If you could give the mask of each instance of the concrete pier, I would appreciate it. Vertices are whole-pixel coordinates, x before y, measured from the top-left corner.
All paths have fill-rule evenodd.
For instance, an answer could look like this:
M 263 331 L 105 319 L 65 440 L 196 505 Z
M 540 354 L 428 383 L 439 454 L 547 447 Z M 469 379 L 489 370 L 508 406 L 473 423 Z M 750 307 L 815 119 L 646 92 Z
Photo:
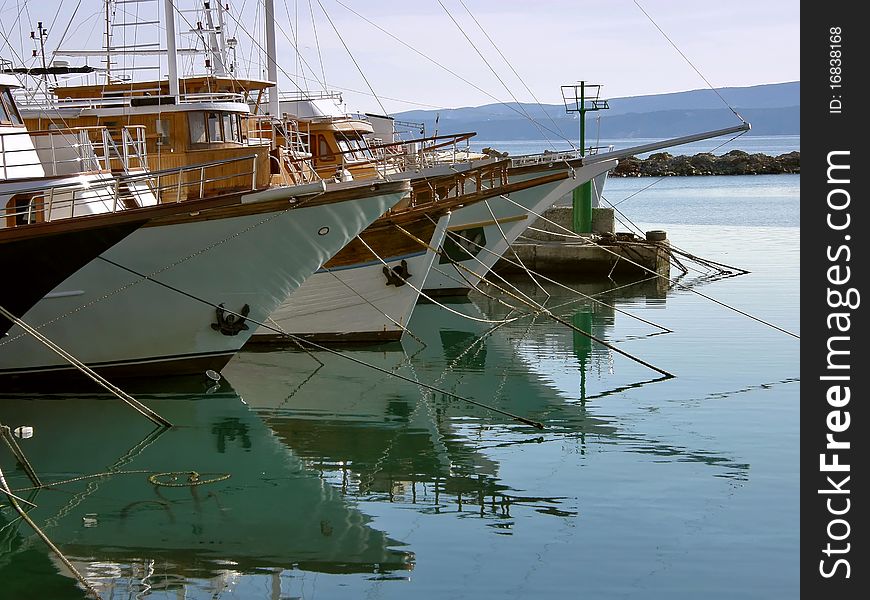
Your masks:
M 647 277 L 651 275 L 647 269 L 668 277 L 670 272 L 670 258 L 666 233 L 659 230 L 648 232 L 645 238 L 629 233 L 614 233 L 614 218 L 612 209 L 593 209 L 593 233 L 581 239 L 566 237 L 564 230 L 540 218 L 511 246 L 528 269 L 546 274 L 579 277 Z M 570 207 L 553 207 L 544 213 L 544 217 L 570 230 L 572 220 Z M 503 258 L 495 265 L 495 270 L 503 274 L 522 272 L 521 268 L 509 263 Z M 505 258 L 515 261 L 512 252 L 504 253 Z

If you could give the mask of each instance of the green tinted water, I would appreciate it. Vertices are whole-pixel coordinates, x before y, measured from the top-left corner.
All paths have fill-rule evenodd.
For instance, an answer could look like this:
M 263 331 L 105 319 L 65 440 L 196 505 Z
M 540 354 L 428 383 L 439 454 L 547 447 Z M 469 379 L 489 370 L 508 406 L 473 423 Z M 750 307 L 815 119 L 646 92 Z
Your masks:
M 468 320 L 433 305 L 419 305 L 404 344 L 344 352 L 378 366 L 545 423 L 543 431 L 328 355 L 286 350 L 242 353 L 229 364 L 219 387 L 204 378 L 136 388 L 137 396 L 178 426 L 161 434 L 117 401 L 100 396 L 2 397 L 0 422 L 34 427 L 35 436 L 20 443 L 43 480 L 51 482 L 98 475 L 36 491 L 3 447 L 0 462 L 12 487 L 38 507 L 28 512 L 105 598 L 669 598 L 765 598 L 798 596 L 798 452 L 799 342 L 693 294 L 648 282 L 608 292 L 616 283 L 571 283 L 583 292 L 674 330 L 669 334 L 555 287 L 549 297 L 527 281 L 521 289 L 576 325 L 678 376 L 670 381 L 542 316 L 498 323 L 519 313 L 480 295 L 450 308 L 479 320 Z M 752 274 L 705 284 L 697 272 L 682 280 L 702 292 L 797 332 L 799 228 L 665 225 L 672 241 L 693 253 L 750 269 Z M 0 598 L 83 598 L 60 564 L 7 506 L 0 513 Z

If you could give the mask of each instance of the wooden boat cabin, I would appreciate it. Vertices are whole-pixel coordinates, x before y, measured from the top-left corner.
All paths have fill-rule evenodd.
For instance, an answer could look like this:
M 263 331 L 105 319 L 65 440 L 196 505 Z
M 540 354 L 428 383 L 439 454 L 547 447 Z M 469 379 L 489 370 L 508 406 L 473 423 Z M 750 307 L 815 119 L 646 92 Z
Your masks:
M 204 195 L 251 187 L 252 173 L 255 187 L 260 188 L 272 185 L 292 185 L 311 181 L 313 174 L 306 164 L 300 141 L 288 126 L 287 132 L 276 135 L 268 118 L 254 115 L 271 83 L 266 81 L 204 75 L 179 79 L 179 96 L 170 96 L 168 81 L 143 81 L 88 85 L 61 85 L 53 88 L 54 100 L 51 105 L 22 105 L 22 117 L 29 127 L 40 129 L 62 126 L 103 126 L 117 136 L 124 127 L 142 127 L 148 167 L 152 173 L 226 160 L 233 161 L 233 170 L 228 167 L 211 177 L 204 177 L 195 167 L 184 175 L 191 179 L 204 180 Z M 252 166 L 238 159 L 252 156 Z M 163 202 L 177 199 L 161 198 Z
M 112 162 L 126 174 L 142 166 L 136 162 L 134 149 L 110 139 L 105 127 L 57 127 L 29 130 L 17 106 L 13 89 L 20 87 L 17 77 L 0 73 L 0 229 L 83 215 L 111 212 L 119 208 L 144 206 L 157 203 L 146 184 L 120 187 L 112 174 Z M 134 137 L 127 131 L 128 139 Z

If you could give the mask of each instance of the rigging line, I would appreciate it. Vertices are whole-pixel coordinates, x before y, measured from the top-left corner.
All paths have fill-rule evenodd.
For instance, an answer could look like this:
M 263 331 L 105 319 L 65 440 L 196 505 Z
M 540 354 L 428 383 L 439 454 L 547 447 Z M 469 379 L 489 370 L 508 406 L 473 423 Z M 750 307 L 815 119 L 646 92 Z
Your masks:
M 615 203 L 611 203 L 611 206 L 615 207 L 620 204 L 652 187 L 660 182 L 668 176 L 664 176 L 657 179 L 648 185 L 623 199 Z M 721 143 L 712 149 L 710 153 L 714 152 L 723 146 L 734 141 L 735 140 L 746 133 L 746 131 L 742 131 L 733 137 Z
M 747 270 L 727 265 L 710 260 L 697 257 L 685 250 L 669 242 L 669 250 L 672 254 L 672 258 L 677 261 L 675 254 L 680 254 L 705 267 L 711 269 L 711 264 L 721 268 L 726 268 L 730 270 L 741 272 L 743 274 L 750 273 Z M 619 209 L 614 206 L 602 195 L 601 199 L 610 204 L 614 211 L 623 217 L 625 221 L 616 216 L 616 218 L 622 225 L 629 229 L 634 228 L 641 236 L 645 236 L 645 234 L 638 225 L 637 225 Z M 686 268 L 704 275 L 708 274 L 701 270 L 691 267 Z
M 324 85 L 317 77 L 316 73 L 302 55 L 299 43 L 299 29 L 298 16 L 295 18 L 291 15 L 287 0 L 282 0 L 287 18 L 287 22 L 292 38 L 288 37 L 282 26 L 278 24 L 276 19 L 276 26 L 281 32 L 284 37 L 291 45 L 295 52 L 295 70 L 293 74 L 293 82 L 301 77 L 304 81 L 306 78 L 301 75 L 304 74 L 304 67 L 308 66 L 312 75 L 319 84 Z M 298 9 L 298 4 L 294 3 L 294 9 Z M 300 69 L 300 58 L 302 65 L 302 69 Z M 289 77 L 290 73 L 284 73 Z M 308 90 L 306 85 L 305 91 Z
M 611 205 L 611 207 L 619 216 L 615 216 L 616 220 L 627 229 L 631 230 L 633 228 L 642 238 L 646 234 L 628 217 L 624 213 L 614 206 L 602 195 L 601 199 Z M 686 267 L 679 261 L 675 255 L 680 249 L 670 243 L 668 247 L 668 252 L 672 260 L 676 262 L 679 268 L 681 268 L 685 273 L 691 270 L 701 274 L 708 274 L 699 269 L 692 267 Z M 703 264 L 699 259 L 698 263 Z
M 266 50 L 260 42 L 252 36 L 244 24 L 240 22 L 238 18 L 231 13 L 227 13 L 242 30 L 252 42 L 251 49 L 251 55 L 256 48 L 262 55 L 266 54 Z M 279 72 L 284 75 L 299 92 L 306 92 L 295 80 L 295 75 L 292 75 L 275 60 L 275 65 Z M 289 38 L 283 28 L 276 21 L 276 28 L 280 30 L 285 39 L 290 43 L 293 48 L 298 50 L 295 42 Z M 314 71 L 302 56 L 302 61 L 315 76 L 315 80 L 319 82 L 316 78 Z M 249 67 L 253 64 L 253 60 L 249 58 L 248 63 Z M 257 13 L 259 16 L 259 3 Z M 291 33 L 293 29 L 291 25 Z
M 518 109 L 510 104 L 499 99 L 464 77 L 425 54 L 365 17 L 339 0 L 335 0 L 335 2 L 350 12 L 407 48 L 446 72 L 452 75 L 493 100 L 523 117 L 526 117 Z M 559 133 L 544 127 L 549 132 L 559 137 L 562 137 Z M 573 144 L 569 139 L 568 142 Z
M 0 489 L 7 497 L 10 503 L 20 516 L 42 540 L 55 555 L 67 568 L 78 582 L 82 585 L 88 595 L 96 600 L 99 600 L 100 596 L 96 590 L 87 580 L 63 554 L 60 550 L 48 537 L 19 504 L 17 498 L 10 490 L 9 486 L 1 469 L 0 470 Z
M 331 275 L 333 278 L 362 300 L 377 312 L 390 321 L 404 333 L 406 333 L 419 343 L 426 345 L 405 326 L 375 305 L 374 303 L 360 293 L 333 271 L 324 265 L 321 268 Z
M 309 355 L 310 359 L 311 358 L 321 366 L 324 366 L 324 364 L 321 360 L 300 344 L 298 342 L 294 342 L 295 346 L 299 348 L 302 351 Z M 283 331 L 283 328 L 273 319 L 271 315 L 266 318 L 268 322 L 272 323 L 279 330 Z
M 570 329 L 636 362 L 667 377 L 672 378 L 676 376 L 647 362 L 601 339 L 554 314 L 549 310 L 537 303 L 527 301 L 520 297 L 513 294 L 508 290 L 494 283 L 490 282 L 488 283 L 503 293 L 526 305 L 544 315 L 564 325 Z M 400 231 L 424 244 L 426 244 L 415 237 L 398 225 L 394 225 L 401 230 Z M 455 265 L 472 272 L 460 263 L 454 263 Z M 443 250 L 437 249 L 432 249 L 440 255 L 443 255 Z
M 386 110 L 371 85 L 350 49 L 349 49 L 339 31 L 326 11 L 322 4 L 321 0 L 317 0 L 317 2 L 336 34 L 339 40 L 342 44 L 368 87 L 371 91 L 375 98 L 384 115 L 388 114 Z
M 598 297 L 641 284 L 650 282 L 656 279 L 656 277 L 651 276 L 644 279 L 642 279 L 618 286 L 605 289 L 589 296 L 589 299 L 595 301 Z M 560 310 L 558 309 L 575 304 L 587 299 L 580 296 L 580 298 L 573 298 L 550 307 L 551 311 Z M 665 330 L 660 333 L 673 333 L 673 330 Z M 616 309 L 615 303 L 612 308 Z M 660 334 L 656 333 L 655 336 Z
M 509 417 L 538 429 L 544 429 L 544 424 L 508 412 L 428 384 L 420 382 L 364 361 L 344 353 L 270 326 L 265 323 L 250 318 L 228 309 L 224 308 L 224 312 L 234 315 L 238 318 L 247 320 L 254 324 L 285 336 L 299 343 L 340 357 L 368 368 L 397 378 L 449 397 L 458 399 L 502 415 Z M 103 260 L 119 268 L 144 278 L 177 293 L 217 309 L 218 305 L 190 293 L 137 272 L 136 271 L 106 258 L 99 257 Z
M 475 289 L 483 293 L 478 286 L 482 283 L 491 283 L 485 276 L 490 273 L 504 284 L 512 289 L 518 294 L 523 296 L 531 300 L 527 295 L 498 273 L 494 271 L 475 255 L 471 253 L 460 244 L 458 244 L 458 248 L 464 252 L 468 257 L 460 260 L 465 261 L 471 259 L 478 265 L 482 266 L 486 271 L 481 275 L 468 268 L 463 266 L 463 268 L 472 274 L 477 278 L 477 282 L 472 282 L 460 272 L 456 265 L 456 261 L 447 256 L 450 264 L 454 266 L 454 269 L 470 288 Z M 449 230 L 445 233 L 445 237 L 449 237 L 454 240 L 458 238 L 464 241 L 472 242 L 465 237 Z M 513 307 L 500 299 L 487 295 L 490 298 L 516 311 L 518 307 Z M 458 281 L 455 278 L 451 277 L 439 269 L 435 270 L 454 281 Z M 434 222 L 431 216 L 426 215 L 429 220 Z
M 447 8 L 441 0 L 436 0 L 451 20 L 488 68 L 505 89 L 520 109 L 525 117 L 531 121 L 554 150 L 556 147 L 546 134 L 540 124 L 535 120 L 530 115 L 488 61 Z
M 288 211 L 293 210 L 292 207 L 268 215 L 261 220 L 234 232 L 223 238 L 196 250 L 172 263 L 165 264 L 150 273 L 152 277 L 170 270 L 182 264 L 252 231 L 261 226 L 283 215 Z M 38 325 L 40 329 L 71 316 L 80 311 L 95 305 L 113 296 L 151 279 L 147 276 L 125 283 L 119 287 L 77 307 L 54 317 Z M 19 334 L 15 336 L 7 334 L 5 338 L 0 339 L 0 347 L 15 341 L 25 334 Z M 316 198 L 323 194 L 322 192 L 311 197 Z
M 540 289 L 548 298 L 550 295 L 537 280 L 530 270 L 525 265 L 509 241 L 493 211 L 489 203 L 488 199 L 484 199 L 483 201 L 498 230 L 511 253 L 524 271 L 539 290 Z
M 666 178 L 668 176 L 662 176 L 643 188 L 635 192 L 623 199 L 614 203 L 608 200 L 612 207 L 616 208 L 615 207 L 633 197 L 652 187 Z
M 231 310 L 221 307 L 214 303 L 173 286 L 157 280 L 104 257 L 98 257 L 99 259 L 179 294 L 216 309 L 221 308 L 227 313 L 250 322 L 274 332 L 285 336 L 294 341 L 343 358 L 385 374 L 393 376 L 405 381 L 448 396 L 462 400 L 470 404 L 487 409 L 540 429 L 544 428 L 543 424 L 499 409 L 457 394 L 436 387 L 428 384 L 422 383 L 358 359 L 350 355 L 327 347 L 286 332 Z
M 123 401 L 156 424 L 163 427 L 172 427 L 171 423 L 103 377 L 62 348 L 43 335 L 34 328 L 10 312 L 4 307 L 0 305 L 0 313 L 53 352 L 61 357 L 75 367 L 90 379 Z
M 430 302 L 458 316 L 479 322 L 488 323 L 500 323 L 503 321 L 495 321 L 487 319 L 482 319 L 470 316 L 455 310 L 437 301 L 425 293 L 422 289 L 418 288 L 406 280 L 405 283 L 421 296 Z M 396 223 L 392 224 L 403 233 L 407 235 L 422 245 L 428 250 L 437 252 L 430 245 L 409 233 Z M 358 234 L 357 238 L 383 266 L 389 269 L 389 266 Z M 517 309 L 508 305 L 511 309 Z M 518 317 L 511 320 L 516 320 L 520 317 Z
M 677 280 L 661 274 L 657 273 L 653 270 L 613 251 L 608 248 L 588 239 L 589 243 L 634 265 L 658 277 L 666 280 L 670 283 L 679 288 L 696 294 L 721 306 L 779 331 L 800 340 L 800 335 L 794 333 L 770 322 L 755 316 L 740 309 L 696 290 L 681 283 Z
M 12 28 L 18 26 L 19 40 L 19 46 L 23 51 L 24 46 L 23 37 L 23 28 L 18 25 L 22 14 L 27 4 L 27 0 L 25 0 L 24 4 L 19 4 L 17 16 L 11 25 Z M 4 45 L 0 47 L 0 53 L 2 53 L 8 44 L 10 50 L 15 54 L 15 50 L 7 35 L 5 30 L 3 30 Z
M 469 9 L 463 0 L 460 0 L 460 3 L 487 39 L 531 96 L 559 133 L 564 139 L 568 140 L 563 131 L 533 92 L 513 67 L 512 63 L 508 60 L 483 27 L 474 15 Z M 574 143 L 569 140 L 573 149 L 575 148 Z
M 325 73 L 325 66 L 323 60 L 317 32 L 315 19 L 313 11 L 313 3 L 309 0 L 308 1 L 311 18 L 312 27 L 318 55 L 318 59 L 321 67 L 321 74 L 323 78 L 323 83 L 324 91 L 327 91 L 327 81 Z
M 540 273 L 530 270 L 531 273 L 549 283 L 554 284 L 561 288 L 571 292 L 585 299 L 590 300 L 602 306 L 609 308 L 627 316 L 645 323 L 657 328 L 661 330 L 665 333 L 673 333 L 673 330 L 642 318 L 631 313 L 618 308 L 614 305 L 610 305 L 578 290 L 570 287 L 546 276 Z M 496 253 L 483 246 L 480 245 L 471 240 L 466 240 L 479 248 L 491 254 L 496 255 Z M 515 266 L 522 266 L 501 255 L 500 259 L 505 261 Z
M 634 3 L 648 19 L 682 57 L 723 102 L 735 115 L 742 122 L 746 122 L 744 118 L 729 104 L 721 94 L 700 71 L 688 58 L 662 29 L 640 4 L 637 0 L 633 0 Z

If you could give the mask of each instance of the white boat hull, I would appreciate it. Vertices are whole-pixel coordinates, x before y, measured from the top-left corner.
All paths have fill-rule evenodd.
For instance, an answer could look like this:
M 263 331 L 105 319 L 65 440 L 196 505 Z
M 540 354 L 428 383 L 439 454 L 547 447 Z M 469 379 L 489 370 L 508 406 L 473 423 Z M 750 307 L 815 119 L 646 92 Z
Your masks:
M 206 220 L 191 215 L 191 220 L 141 228 L 70 277 L 25 314 L 23 320 L 88 365 L 117 375 L 180 374 L 221 368 L 257 329 L 253 322 L 236 332 L 220 332 L 217 310 L 208 303 L 241 313 L 247 305 L 249 320 L 262 322 L 308 277 L 366 227 L 397 202 L 404 193 L 394 193 L 353 200 L 278 211 Z M 22 379 L 29 375 L 46 376 L 70 371 L 71 365 L 15 326 L 0 342 L 0 376 Z
M 448 231 L 474 241 L 464 246 L 475 256 L 471 257 L 461 250 L 450 253 L 462 266 L 458 267 L 442 256 L 433 265 L 426 280 L 424 291 L 433 294 L 454 294 L 465 293 L 480 282 L 508 248 L 536 219 L 536 214 L 540 214 L 572 190 L 615 167 L 616 161 L 612 160 L 576 168 L 573 178 L 545 184 L 509 194 L 510 201 L 498 196 L 454 211 Z M 510 184 L 541 176 L 541 172 L 510 176 Z
M 405 260 L 409 274 L 408 283 L 400 286 L 388 285 L 383 270 L 384 264 L 375 258 L 367 262 L 329 270 L 322 269 L 310 277 L 273 313 L 266 323 L 282 331 L 320 342 L 368 342 L 400 339 L 410 319 L 422 285 L 436 257 L 435 250 L 443 241 L 450 218 L 449 214 L 440 218 L 429 243 L 429 249 L 420 249 L 418 253 L 381 257 L 391 269 Z M 269 329 L 261 328 L 254 333 L 252 342 L 278 341 L 286 338 Z

